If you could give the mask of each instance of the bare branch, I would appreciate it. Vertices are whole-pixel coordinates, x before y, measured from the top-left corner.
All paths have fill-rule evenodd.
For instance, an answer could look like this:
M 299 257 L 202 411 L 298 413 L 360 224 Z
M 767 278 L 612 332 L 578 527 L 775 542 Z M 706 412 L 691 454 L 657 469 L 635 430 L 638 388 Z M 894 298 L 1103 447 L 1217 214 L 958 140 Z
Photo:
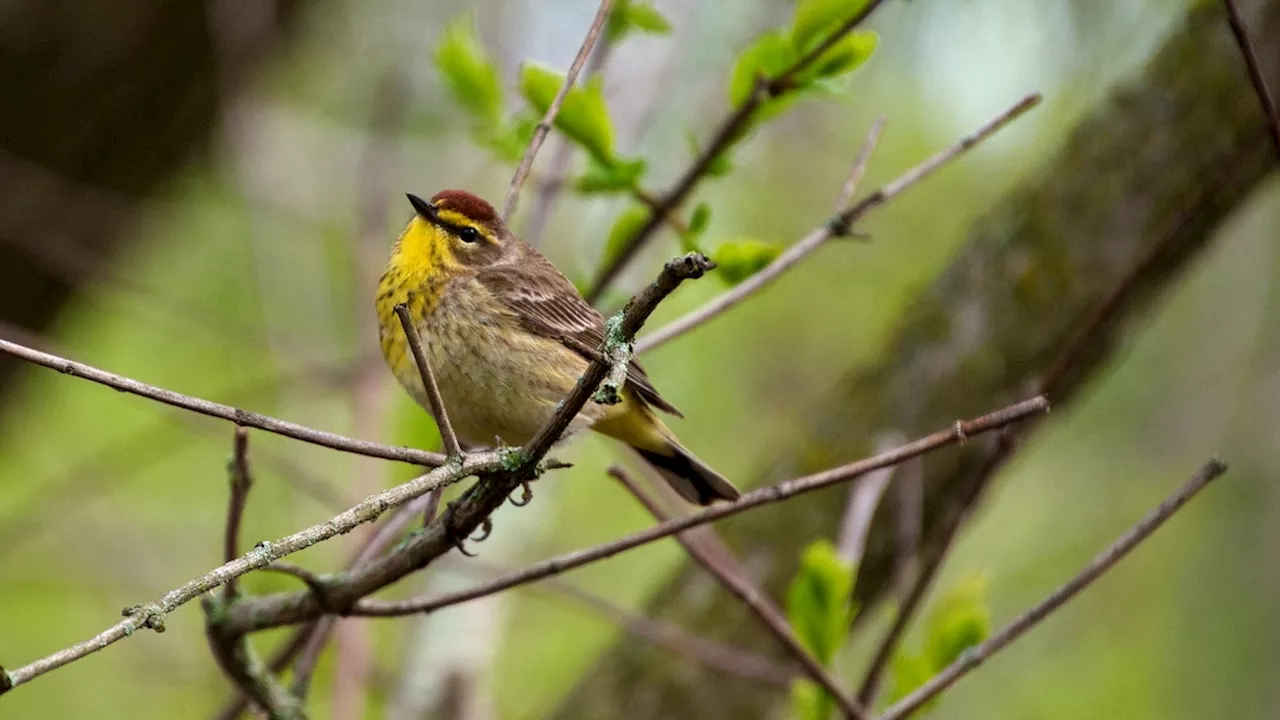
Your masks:
M 847 717 L 862 718 L 868 717 L 864 708 L 846 695 L 838 683 L 808 650 L 803 647 L 792 631 L 784 615 L 761 591 L 743 575 L 730 571 L 725 565 L 718 563 L 706 552 L 682 533 L 677 533 L 674 537 L 690 556 L 717 579 L 722 586 L 741 601 L 763 624 L 774 637 L 801 666 L 812 680 L 829 694 Z M 617 480 L 662 524 L 672 519 L 621 467 L 613 466 L 607 472 Z
M 981 664 L 992 655 L 1014 642 L 1094 582 L 1158 529 L 1208 484 L 1226 472 L 1228 466 L 1218 458 L 1212 458 L 1186 483 L 1088 564 L 1078 575 L 1055 591 L 1041 603 L 1025 613 L 977 647 L 966 651 L 953 663 L 919 688 L 887 710 L 878 720 L 899 720 L 908 716 Z
M 230 484 L 230 494 L 224 541 L 224 563 L 229 563 L 239 556 L 239 544 L 240 528 L 248 494 L 253 483 L 248 460 L 248 434 L 245 428 L 239 427 L 235 428 L 233 457 L 229 466 Z M 226 583 L 224 590 L 227 599 L 234 598 L 238 591 L 236 579 L 233 578 Z
M 697 327 L 735 306 L 771 283 L 833 237 L 850 234 L 854 222 L 963 154 L 1039 103 L 1041 95 L 1033 94 L 1025 97 L 1017 104 L 951 146 L 908 171 L 854 205 L 844 207 L 832 218 L 792 245 L 764 269 L 704 305 L 641 339 L 636 346 L 637 353 L 647 352 Z M 869 155 L 879 134 L 878 125 L 872 128 L 858 159 Z M 850 180 L 855 180 L 861 174 L 856 163 Z
M 1230 26 L 1246 64 L 1249 76 L 1268 127 L 1270 136 L 1279 160 L 1280 158 L 1280 114 L 1262 71 L 1255 49 L 1236 4 L 1235 0 L 1224 0 Z
M 248 699 L 263 709 L 272 720 L 306 720 L 300 698 L 292 694 L 272 677 L 270 673 L 251 650 L 246 637 L 228 635 L 222 631 L 217 619 L 231 600 L 207 593 L 202 598 L 201 605 L 207 619 L 206 632 L 212 652 L 218 664 Z
M 452 458 L 462 456 L 462 450 L 449 418 L 428 358 L 425 354 L 419 335 L 406 305 L 400 304 L 393 308 L 399 319 L 419 372 L 432 414 L 435 419 L 442 439 L 445 455 Z
M 647 220 L 612 259 L 595 280 L 585 296 L 588 302 L 596 303 L 607 287 L 643 246 L 663 222 L 686 198 L 704 177 L 720 155 L 733 144 L 758 108 L 768 99 L 791 89 L 797 76 L 817 58 L 862 23 L 884 0 L 869 0 L 862 8 L 828 36 L 824 41 L 775 78 L 758 83 L 754 92 L 722 122 L 708 145 L 670 191 L 652 209 Z
M 687 516 L 672 520 L 612 542 L 560 556 L 534 565 L 477 587 L 420 600 L 399 602 L 363 600 L 354 605 L 347 614 L 380 617 L 389 617 L 430 612 L 556 575 L 693 528 L 804 493 L 848 481 L 878 469 L 891 466 L 960 440 L 961 435 L 969 438 L 1047 411 L 1050 404 L 1042 397 L 1036 397 L 919 439 L 888 452 L 825 471 L 746 493 L 738 501 L 713 506 Z M 285 623 L 264 623 L 262 616 L 252 629 L 264 629 Z M 306 619 L 313 614 L 307 614 L 292 621 Z
M 560 437 L 603 380 L 610 367 L 611 355 L 615 346 L 631 343 L 644 322 L 660 302 L 685 280 L 699 278 L 715 266 L 709 259 L 699 253 L 690 253 L 667 261 L 659 277 L 639 294 L 630 300 L 616 321 L 612 318 L 606 326 L 606 337 L 603 345 L 557 413 L 523 448 L 526 463 L 537 461 Z
M 529 173 L 535 157 L 551 128 L 565 98 L 575 83 L 576 79 L 592 50 L 609 15 L 614 0 L 601 0 L 595 17 L 579 50 L 566 75 L 563 83 L 542 119 L 535 128 L 528 147 L 511 181 L 504 204 L 503 219 L 508 221 L 514 212 L 520 191 Z
M 438 467 L 444 463 L 445 456 L 413 448 L 392 446 L 350 438 L 190 396 L 154 386 L 2 339 L 0 339 L 0 352 L 67 374 L 176 407 L 232 422 L 239 426 L 250 427 L 340 451 L 429 467 Z
M 441 467 L 406 483 L 373 495 L 346 511 L 324 522 L 272 542 L 260 542 L 252 551 L 182 585 L 149 604 L 128 609 L 125 619 L 90 639 L 10 672 L 9 677 L 15 687 L 115 643 L 143 629 L 162 630 L 165 614 L 234 578 L 264 567 L 276 560 L 353 529 L 359 525 L 373 520 L 391 508 L 401 505 L 434 489 L 446 486 L 472 475 L 491 473 L 502 469 L 502 458 L 497 452 L 466 454 L 461 464 Z M 236 603 L 229 611 L 254 602 L 249 600 Z
M 834 206 L 834 212 L 839 212 L 851 202 L 864 175 L 869 164 L 870 158 L 882 135 L 886 118 L 882 115 L 876 118 L 862 143 L 851 169 Z
M 869 474 L 864 481 L 853 486 L 850 490 L 845 512 L 841 523 L 836 545 L 839 555 L 855 568 L 860 564 L 874 515 L 883 495 L 899 466 L 882 469 Z M 905 442 L 905 438 L 895 438 L 891 441 L 886 439 L 877 444 L 877 452 L 882 451 L 894 444 Z

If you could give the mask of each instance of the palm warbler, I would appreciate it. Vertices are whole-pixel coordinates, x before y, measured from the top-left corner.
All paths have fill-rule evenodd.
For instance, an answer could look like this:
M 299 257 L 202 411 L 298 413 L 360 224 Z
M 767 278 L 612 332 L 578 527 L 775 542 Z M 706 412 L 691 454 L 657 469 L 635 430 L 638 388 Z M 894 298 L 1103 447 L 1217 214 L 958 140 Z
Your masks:
M 568 336 L 591 348 L 602 345 L 605 322 L 548 259 L 510 233 L 489 203 L 465 191 L 445 190 L 428 201 L 409 194 L 415 213 L 396 243 L 377 290 L 376 305 L 382 352 L 394 375 L 419 404 L 431 411 L 424 387 L 394 308 L 406 304 L 420 334 L 446 410 L 458 436 L 469 444 L 487 444 L 496 437 L 511 445 L 526 443 L 546 423 L 586 369 L 589 360 L 562 340 Z M 737 499 L 740 493 L 726 479 L 685 450 L 652 408 L 680 416 L 679 411 L 658 394 L 638 362 L 631 360 L 620 404 L 607 405 L 589 401 L 568 427 L 566 436 L 589 428 L 630 445 L 685 499 L 704 505 L 718 499 Z

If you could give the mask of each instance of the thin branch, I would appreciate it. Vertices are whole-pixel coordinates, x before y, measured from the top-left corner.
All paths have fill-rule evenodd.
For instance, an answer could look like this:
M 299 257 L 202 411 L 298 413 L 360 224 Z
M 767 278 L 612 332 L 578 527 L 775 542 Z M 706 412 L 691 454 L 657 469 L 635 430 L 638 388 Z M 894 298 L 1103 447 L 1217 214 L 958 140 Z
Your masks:
M 850 234 L 853 223 L 974 147 L 1039 103 L 1041 96 L 1037 93 L 1024 97 L 1021 101 L 969 135 L 908 171 L 855 204 L 847 206 L 823 224 L 792 245 L 769 265 L 743 282 L 700 307 L 641 339 L 636 345 L 636 353 L 647 352 L 699 326 L 735 306 L 771 283 L 833 237 Z M 870 153 L 879 134 L 874 126 L 859 157 Z M 856 167 L 851 179 L 859 174 Z
M 152 603 L 127 609 L 125 619 L 91 638 L 10 672 L 9 677 L 15 687 L 113 644 L 143 629 L 161 630 L 167 613 L 234 578 L 264 567 L 276 560 L 353 529 L 361 524 L 372 521 L 388 510 L 434 489 L 454 483 L 468 476 L 496 472 L 502 469 L 502 458 L 497 452 L 466 454 L 462 463 L 437 468 L 408 482 L 373 495 L 346 511 L 326 521 L 272 542 L 260 542 L 252 551 L 188 582 L 162 596 Z M 254 599 L 236 603 L 230 610 L 251 604 Z
M 991 431 L 1047 411 L 1050 404 L 1042 397 L 1036 397 L 969 421 L 957 423 L 948 428 L 885 453 L 815 474 L 794 479 L 744 494 L 738 501 L 713 506 L 690 515 L 663 523 L 621 539 L 547 560 L 476 587 L 421 600 L 400 602 L 361 600 L 347 614 L 386 617 L 430 612 L 556 575 L 693 528 L 736 515 L 751 509 L 851 480 L 881 468 L 892 466 L 941 447 Z M 276 625 L 259 622 L 254 629 L 265 629 Z
M 337 620 L 337 616 L 328 615 L 300 627 L 275 652 L 267 665 L 272 673 L 278 673 L 293 665 L 293 688 L 306 688 Z M 347 562 L 347 569 L 352 570 L 363 566 L 382 553 L 396 542 L 418 515 L 434 517 L 434 510 L 438 503 L 443 490 L 437 489 L 413 499 L 395 511 L 368 536 Z M 216 720 L 236 720 L 248 706 L 243 697 L 237 695 L 215 716 Z
M 847 717 L 862 718 L 868 717 L 864 708 L 846 695 L 840 685 L 813 655 L 801 645 L 780 610 L 752 583 L 745 576 L 729 571 L 683 533 L 678 533 L 673 537 L 697 563 L 714 576 L 719 583 L 749 609 L 793 658 L 797 661 L 811 679 L 828 693 Z M 668 522 L 671 518 L 622 468 L 613 465 L 607 473 L 620 482 L 659 523 Z
M 908 716 L 984 662 L 991 656 L 1014 642 L 1094 582 L 1152 534 L 1208 484 L 1226 472 L 1228 466 L 1218 458 L 1212 458 L 1193 477 L 1088 564 L 1078 575 L 1055 591 L 1041 603 L 1025 613 L 977 647 L 966 651 L 953 663 L 881 715 L 879 720 L 899 720 Z
M 753 93 L 724 120 L 705 149 L 650 213 L 644 225 L 632 236 L 593 282 L 585 296 L 588 302 L 595 303 L 602 295 L 607 287 L 639 251 L 672 211 L 680 205 L 704 177 L 720 155 L 738 139 L 757 109 L 767 100 L 791 89 L 797 76 L 815 60 L 863 22 L 880 6 L 883 0 L 869 0 L 862 8 L 828 36 L 824 41 L 775 78 L 758 83 Z
M 511 181 L 504 204 L 503 219 L 508 221 L 514 212 L 520 191 L 529 173 L 536 155 L 550 131 L 563 102 L 574 85 L 577 77 L 591 52 L 609 15 L 614 0 L 601 0 L 595 17 L 580 48 L 565 77 L 564 81 L 542 119 L 535 128 L 528 147 Z
M 853 486 L 850 490 L 845 512 L 838 532 L 836 545 L 839 555 L 855 568 L 860 565 L 871 524 L 883 495 L 899 466 L 882 469 L 868 475 L 864 481 Z M 887 439 L 878 444 L 877 451 L 882 451 L 891 443 Z M 905 439 L 894 438 L 892 444 L 901 444 Z
M 864 139 L 849 173 L 834 206 L 834 212 L 840 212 L 851 202 L 864 176 L 872 154 L 883 132 L 886 118 L 882 115 L 876 118 Z
M 604 380 L 611 367 L 611 355 L 614 347 L 632 342 L 643 323 L 661 301 L 685 280 L 699 278 L 716 265 L 699 253 L 688 254 L 668 260 L 658 278 L 628 302 L 621 314 L 616 331 L 609 331 L 602 347 L 597 349 L 597 354 L 562 405 L 560 410 L 523 448 L 526 464 L 539 458 L 560 438 L 573 419 Z
M 1224 0 L 1230 26 L 1246 64 L 1249 76 L 1268 127 L 1270 138 L 1280 159 L 1280 114 L 1262 71 L 1255 49 L 1236 4 L 1235 0 Z
M 28 362 L 172 406 L 232 422 L 239 426 L 250 427 L 340 451 L 429 467 L 437 467 L 445 463 L 445 457 L 440 454 L 407 447 L 392 446 L 350 438 L 194 397 L 144 383 L 90 366 L 2 339 L 0 339 L 0 351 Z
M 201 605 L 207 619 L 206 633 L 213 655 L 221 668 L 249 700 L 264 710 L 272 720 L 306 720 L 300 698 L 292 694 L 277 681 L 252 651 L 246 637 L 230 635 L 223 632 L 217 620 L 231 601 L 209 594 L 202 596 Z
M 239 556 L 239 545 L 240 529 L 248 495 L 253 483 L 248 457 L 248 434 L 245 428 L 238 426 L 235 430 L 233 456 L 229 466 L 230 486 L 230 494 L 224 539 L 224 547 L 223 562 L 229 563 Z M 226 600 L 232 600 L 238 593 L 238 583 L 234 577 L 225 584 L 224 593 Z
M 419 335 L 406 305 L 400 304 L 393 308 L 399 319 L 418 369 L 430 407 L 432 414 L 436 421 L 442 440 L 444 450 L 446 457 L 457 457 L 463 454 L 456 434 L 450 421 L 428 358 L 425 354 Z

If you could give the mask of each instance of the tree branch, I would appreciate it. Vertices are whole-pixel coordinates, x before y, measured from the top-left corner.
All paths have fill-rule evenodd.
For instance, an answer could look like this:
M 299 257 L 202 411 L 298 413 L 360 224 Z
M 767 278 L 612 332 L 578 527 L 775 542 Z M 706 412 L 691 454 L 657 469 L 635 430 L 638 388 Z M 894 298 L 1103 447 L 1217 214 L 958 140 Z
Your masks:
M 646 221 L 611 260 L 594 281 L 585 296 L 588 302 L 595 303 L 607 287 L 643 246 L 666 219 L 686 198 L 703 178 L 723 151 L 733 144 L 747 126 L 751 117 L 764 101 L 791 89 L 796 77 L 822 54 L 857 27 L 881 5 L 884 0 L 870 0 L 820 44 L 775 78 L 758 83 L 754 92 L 722 122 L 708 145 L 670 191 L 652 208 Z
M 224 563 L 229 563 L 239 556 L 239 541 L 242 518 L 248 495 L 253 483 L 248 460 L 248 435 L 245 428 L 239 427 L 235 428 L 233 456 L 229 466 L 230 484 L 230 494 L 224 541 Z M 235 597 L 238 592 L 236 578 L 231 578 L 225 585 L 225 596 L 228 600 Z
M 1236 4 L 1235 0 L 1224 0 L 1230 27 L 1242 54 L 1252 84 L 1258 99 L 1278 159 L 1280 159 L 1280 113 L 1277 109 L 1276 103 L 1261 69 L 1257 54 Z
M 477 587 L 420 600 L 395 602 L 363 600 L 353 606 L 348 614 L 378 617 L 387 617 L 430 612 L 556 575 L 692 528 L 745 512 L 751 509 L 851 480 L 878 469 L 891 466 L 947 445 L 991 431 L 1047 411 L 1049 403 L 1042 397 L 1037 397 L 948 428 L 892 450 L 863 460 L 746 493 L 737 501 L 707 508 L 687 516 L 669 521 L 612 542 L 560 556 L 528 567 Z M 280 622 L 265 623 L 265 616 L 258 617 L 256 622 L 246 617 L 246 630 L 258 630 L 307 619 L 319 613 L 315 607 L 295 607 L 289 602 L 290 616 L 277 618 Z
M 535 128 L 528 147 L 510 183 L 504 204 L 503 219 L 509 221 L 515 209 L 520 191 L 532 166 L 535 157 L 552 127 L 556 116 L 593 48 L 612 7 L 613 0 L 601 0 L 596 15 L 578 52 L 566 75 L 563 83 L 542 119 Z
M 771 283 L 833 237 L 850 234 L 853 223 L 974 147 L 1039 103 L 1041 97 L 1038 93 L 1026 96 L 1018 103 L 969 135 L 915 167 L 854 205 L 843 203 L 836 215 L 792 245 L 764 269 L 704 305 L 641 339 L 637 344 L 636 353 L 647 352 L 697 327 L 730 309 Z M 879 135 L 879 125 L 874 125 L 858 158 L 864 164 Z M 850 181 L 860 177 L 859 163 L 855 165 Z
M 1215 457 L 1209 461 L 1186 483 L 1088 564 L 1078 575 L 1055 591 L 1047 598 L 981 644 L 964 652 L 958 659 L 919 688 L 887 710 L 877 720 L 899 720 L 908 716 L 984 662 L 992 655 L 1014 642 L 1094 582 L 1158 529 L 1208 484 L 1225 473 L 1228 466 Z
M 413 448 L 392 446 L 350 438 L 190 396 L 154 386 L 2 339 L 0 339 L 0 352 L 70 375 L 104 385 L 120 391 L 154 400 L 164 404 L 232 422 L 239 426 L 250 427 L 340 451 L 429 467 L 438 467 L 446 461 L 442 455 Z
M 462 456 L 462 450 L 449 418 L 429 361 L 424 352 L 421 340 L 406 305 L 400 303 L 394 309 L 402 327 L 419 372 L 430 407 L 431 413 L 435 419 L 442 439 L 445 455 L 452 458 Z
M 862 718 L 869 717 L 865 709 L 845 693 L 838 683 L 796 637 L 782 612 L 756 587 L 744 576 L 719 563 L 682 532 L 673 536 L 687 553 L 756 616 L 775 639 L 800 665 L 813 681 L 827 692 L 847 717 Z M 615 465 L 608 470 L 608 474 L 620 482 L 660 524 L 672 519 L 621 467 Z

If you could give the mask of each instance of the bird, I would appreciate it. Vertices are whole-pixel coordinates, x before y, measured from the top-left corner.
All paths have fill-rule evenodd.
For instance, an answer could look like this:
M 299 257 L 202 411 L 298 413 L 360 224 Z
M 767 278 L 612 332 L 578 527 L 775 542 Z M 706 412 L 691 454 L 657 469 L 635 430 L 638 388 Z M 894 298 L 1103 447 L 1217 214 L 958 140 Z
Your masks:
M 395 307 L 404 303 L 419 335 L 447 415 L 458 437 L 470 446 L 486 446 L 496 440 L 511 446 L 526 444 L 556 412 L 605 338 L 605 321 L 552 262 L 509 230 L 489 202 L 465 190 L 447 189 L 426 200 L 411 193 L 406 195 L 414 213 L 394 244 L 377 289 L 375 304 L 382 354 L 396 380 L 429 414 L 432 408 Z M 629 362 L 620 402 L 611 405 L 589 400 L 569 425 L 560 441 L 589 430 L 614 438 L 631 448 L 686 500 L 701 505 L 740 498 L 738 488 L 686 449 L 656 411 L 683 418 L 682 413 L 659 393 L 638 361 Z

